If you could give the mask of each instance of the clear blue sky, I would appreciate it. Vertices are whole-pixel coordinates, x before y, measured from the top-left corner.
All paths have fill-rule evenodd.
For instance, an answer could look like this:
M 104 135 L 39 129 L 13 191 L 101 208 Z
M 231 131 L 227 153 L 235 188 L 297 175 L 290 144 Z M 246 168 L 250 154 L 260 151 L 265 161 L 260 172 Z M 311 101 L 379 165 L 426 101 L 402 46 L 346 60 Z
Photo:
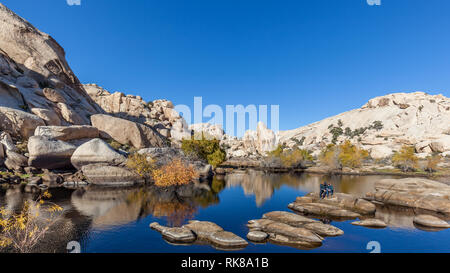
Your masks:
M 82 6 L 68 6 L 65 0 L 0 0 L 4 4 L 43 31 L 49 33 L 65 48 L 70 65 L 83 83 L 96 83 L 110 90 L 139 95 L 148 100 L 167 98 L 178 104 L 193 105 L 193 96 L 203 96 L 204 104 L 280 104 L 280 129 L 292 129 L 363 105 L 369 98 L 394 92 L 424 91 L 434 94 L 450 95 L 450 0 L 382 0 L 382 6 L 368 6 L 365 0 L 272 0 L 144 0 L 82 0 Z

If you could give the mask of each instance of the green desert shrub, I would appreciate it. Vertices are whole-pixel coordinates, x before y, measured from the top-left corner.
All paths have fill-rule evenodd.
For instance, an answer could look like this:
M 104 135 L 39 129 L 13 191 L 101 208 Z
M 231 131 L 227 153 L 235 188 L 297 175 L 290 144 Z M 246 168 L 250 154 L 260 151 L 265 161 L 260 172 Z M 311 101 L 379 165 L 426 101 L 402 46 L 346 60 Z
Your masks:
M 128 168 L 134 171 L 142 177 L 149 176 L 151 173 L 155 168 L 155 162 L 153 159 L 149 158 L 144 154 L 135 153 L 131 155 L 128 157 L 126 164 Z
M 121 144 L 118 142 L 112 139 L 111 139 L 107 141 L 108 143 L 113 149 L 118 150 L 122 148 L 122 144 Z
M 394 153 L 393 157 L 392 158 L 392 162 L 396 167 L 400 169 L 404 172 L 410 171 L 414 171 L 417 167 L 418 163 L 418 159 L 415 154 L 415 147 L 411 146 L 404 145 L 401 149 L 400 151 Z
M 201 138 L 197 138 L 193 137 L 190 139 L 183 139 L 181 148 L 186 155 L 195 157 L 206 161 L 215 168 L 223 162 L 224 162 L 226 158 L 226 154 L 224 150 L 221 146 L 219 140 L 215 139 L 206 139 L 203 134 Z

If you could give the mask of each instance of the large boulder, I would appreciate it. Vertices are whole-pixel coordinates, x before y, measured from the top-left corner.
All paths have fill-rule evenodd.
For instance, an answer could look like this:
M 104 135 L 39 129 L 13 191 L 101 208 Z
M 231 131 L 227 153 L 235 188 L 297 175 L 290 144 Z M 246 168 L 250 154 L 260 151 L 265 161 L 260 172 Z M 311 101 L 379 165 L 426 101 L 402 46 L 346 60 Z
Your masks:
M 385 204 L 390 205 L 402 206 L 417 209 L 427 210 L 443 214 L 443 215 L 450 216 L 450 186 L 446 184 L 431 180 L 420 178 L 406 178 L 402 179 L 382 179 L 375 184 L 375 191 L 367 193 L 366 197 Z
M 2 143 L 0 143 L 0 166 L 2 166 L 4 162 L 6 156 L 4 148 Z
M 65 58 L 65 50 L 49 35 L 40 31 L 24 19 L 17 15 L 2 4 L 0 4 L 0 20 L 2 23 L 0 34 L 0 53 L 9 64 L 3 66 L 6 68 L 0 76 L 7 80 L 9 83 L 15 85 L 23 96 L 24 105 L 30 108 L 54 109 L 54 101 L 63 101 L 67 105 L 72 107 L 63 110 L 68 110 L 71 114 L 67 113 L 66 117 L 70 117 L 72 113 L 78 117 L 77 124 L 89 124 L 88 115 L 101 112 L 101 109 L 92 101 L 83 88 L 78 79 L 69 66 Z M 42 87 L 48 87 L 44 92 Z M 65 121 L 71 123 L 70 119 Z
M 80 139 L 91 138 L 99 138 L 99 133 L 98 129 L 92 126 L 82 125 L 78 126 L 74 126 L 40 126 L 36 128 L 34 135 L 37 136 L 41 136 L 56 140 L 67 141 Z
M 381 159 L 388 158 L 393 155 L 393 150 L 390 148 L 386 146 L 382 145 L 376 145 L 371 148 L 370 149 L 370 156 L 374 159 Z
M 61 121 L 60 117 L 58 115 L 53 109 L 33 108 L 32 107 L 31 112 L 43 120 L 47 126 L 60 126 L 62 122 Z
M 215 125 L 207 123 L 201 123 L 197 124 L 193 124 L 189 126 L 189 129 L 193 131 L 194 132 L 194 136 L 199 137 L 203 136 L 207 139 L 213 139 L 222 140 L 224 136 L 224 130 L 223 130 L 221 125 Z
M 259 122 L 257 126 L 257 131 L 252 131 L 250 130 L 246 132 L 243 138 L 244 145 L 245 149 L 249 150 L 256 149 L 257 152 L 262 155 L 266 155 L 267 153 L 272 151 L 276 148 L 278 143 L 276 134 L 271 130 L 267 128 L 263 122 Z
M 86 165 L 100 163 L 106 163 L 110 165 L 118 165 L 126 161 L 125 157 L 117 152 L 106 143 L 102 140 L 97 138 L 90 141 L 78 147 L 73 154 L 71 158 L 71 163 L 75 168 L 80 169 Z
M 166 141 L 163 136 L 162 136 L 152 128 L 144 125 L 127 120 L 106 115 L 100 114 L 91 116 L 91 121 L 93 126 L 99 129 L 100 133 L 103 138 L 111 138 L 122 144 L 129 144 L 138 149 L 149 147 L 161 147 L 166 146 Z
M 196 239 L 196 237 L 194 233 L 190 230 L 186 228 L 180 227 L 168 227 L 162 226 L 155 222 L 154 222 L 150 224 L 151 228 L 160 232 L 163 237 L 164 238 L 170 242 L 177 243 L 193 243 Z
M 238 249 L 246 247 L 249 243 L 247 241 L 233 233 L 226 231 L 215 223 L 206 221 L 189 221 L 189 223 L 181 227 L 170 228 L 162 226 L 157 223 L 153 223 L 149 226 L 161 233 L 164 238 L 168 239 L 168 241 L 178 243 L 191 243 L 198 239 L 203 243 L 208 243 L 220 249 Z
M 418 225 L 427 227 L 436 228 L 450 228 L 450 224 L 447 222 L 441 219 L 431 215 L 419 215 L 414 217 L 413 222 Z
M 28 159 L 24 156 L 20 154 L 10 150 L 6 150 L 8 151 L 6 153 L 7 157 L 4 163 L 7 168 L 11 170 L 20 170 L 24 167 L 27 167 L 28 165 Z
M 39 126 L 46 126 L 43 120 L 37 116 L 23 111 L 6 107 L 0 107 L 0 130 L 4 130 L 14 136 L 21 137 L 26 139 L 34 135 L 35 129 Z
M 88 182 L 95 185 L 108 186 L 129 186 L 143 183 L 146 181 L 135 173 L 125 168 L 116 166 L 110 166 L 106 164 L 89 164 L 91 165 L 86 165 L 81 168 L 82 173 L 86 177 Z
M 41 136 L 34 136 L 29 139 L 28 143 L 29 159 L 29 165 L 37 168 L 48 169 L 72 168 L 70 159 L 77 147 L 74 145 L 58 140 L 51 139 Z
M 335 193 L 333 196 L 322 199 L 320 198 L 319 193 L 312 192 L 302 197 L 298 197 L 296 200 L 297 203 L 319 203 L 332 205 L 338 208 L 355 211 L 355 212 L 363 214 L 374 214 L 376 210 L 376 206 L 372 203 L 368 201 L 361 198 L 358 198 L 352 195 L 343 193 Z

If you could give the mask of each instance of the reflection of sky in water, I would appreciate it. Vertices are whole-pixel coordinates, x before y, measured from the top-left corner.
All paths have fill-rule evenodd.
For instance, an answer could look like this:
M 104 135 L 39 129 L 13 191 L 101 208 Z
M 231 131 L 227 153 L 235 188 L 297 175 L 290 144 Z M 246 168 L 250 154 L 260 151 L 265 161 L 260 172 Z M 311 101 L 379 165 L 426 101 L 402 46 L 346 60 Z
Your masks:
M 261 175 L 261 173 L 252 173 L 248 175 L 237 175 L 226 177 L 226 187 L 223 181 L 214 181 L 211 192 L 204 192 L 192 198 L 175 198 L 169 194 L 140 189 L 114 191 L 108 190 L 78 192 L 62 195 L 58 201 L 74 212 L 68 216 L 72 221 L 87 222 L 90 228 L 82 231 L 85 235 L 82 240 L 83 252 L 219 252 L 212 247 L 203 245 L 177 246 L 169 244 L 162 239 L 159 233 L 150 229 L 149 224 L 155 221 L 164 224 L 180 225 L 190 219 L 213 221 L 225 229 L 245 238 L 248 231 L 246 224 L 248 220 L 260 218 L 266 212 L 277 210 L 289 211 L 286 206 L 297 197 L 312 191 L 317 191 L 320 183 L 326 181 L 334 185 L 337 191 L 360 195 L 372 190 L 375 182 L 383 177 L 364 177 L 356 176 L 334 177 L 325 177 L 318 175 Z M 345 231 L 343 236 L 325 239 L 323 246 L 313 250 L 306 251 L 270 244 L 251 244 L 241 252 L 370 252 L 365 248 L 369 241 L 380 241 L 382 252 L 450 252 L 450 229 L 437 232 L 428 232 L 416 229 L 412 223 L 413 211 L 404 209 L 378 208 L 377 217 L 389 222 L 390 227 L 385 229 L 371 229 L 350 225 L 351 221 L 330 223 Z M 0 202 L 17 203 L 17 199 L 11 198 L 0 198 Z

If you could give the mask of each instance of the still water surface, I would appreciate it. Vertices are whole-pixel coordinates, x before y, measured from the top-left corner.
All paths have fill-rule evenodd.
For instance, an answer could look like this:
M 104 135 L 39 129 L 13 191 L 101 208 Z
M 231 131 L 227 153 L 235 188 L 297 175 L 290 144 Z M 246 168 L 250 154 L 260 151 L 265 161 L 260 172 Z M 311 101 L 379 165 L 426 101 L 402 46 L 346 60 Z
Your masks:
M 172 245 L 163 240 L 159 233 L 149 228 L 149 224 L 155 221 L 163 225 L 179 226 L 192 219 L 216 222 L 226 230 L 245 238 L 248 231 L 246 224 L 248 220 L 261 218 L 264 213 L 277 210 L 288 211 L 287 205 L 298 197 L 319 189 L 319 184 L 325 181 L 334 185 L 336 191 L 361 196 L 374 189 L 374 184 L 377 180 L 390 177 L 368 176 L 327 176 L 307 174 L 297 175 L 266 174 L 253 171 L 249 173 L 235 173 L 222 178 L 215 178 L 209 189 L 196 194 L 176 194 L 158 191 L 152 188 L 114 189 L 104 189 L 92 188 L 73 190 L 59 190 L 53 192 L 53 201 L 65 209 L 64 217 L 65 225 L 46 245 L 53 251 L 63 252 L 68 241 L 75 240 L 81 242 L 82 252 L 159 252 L 222 252 L 208 245 L 192 245 L 188 246 Z M 365 248 L 370 241 L 380 242 L 382 252 L 450 252 L 450 229 L 436 232 L 429 232 L 417 229 L 412 222 L 414 214 L 413 210 L 389 207 L 378 207 L 376 216 L 389 224 L 387 229 L 371 229 L 350 225 L 352 221 L 336 222 L 331 223 L 346 232 L 342 237 L 326 238 L 322 246 L 312 250 L 301 250 L 289 247 L 270 244 L 251 244 L 241 252 L 371 252 Z M 17 191 L 10 190 L 0 196 L 0 205 L 5 205 L 12 209 L 19 207 L 24 200 L 30 197 Z

